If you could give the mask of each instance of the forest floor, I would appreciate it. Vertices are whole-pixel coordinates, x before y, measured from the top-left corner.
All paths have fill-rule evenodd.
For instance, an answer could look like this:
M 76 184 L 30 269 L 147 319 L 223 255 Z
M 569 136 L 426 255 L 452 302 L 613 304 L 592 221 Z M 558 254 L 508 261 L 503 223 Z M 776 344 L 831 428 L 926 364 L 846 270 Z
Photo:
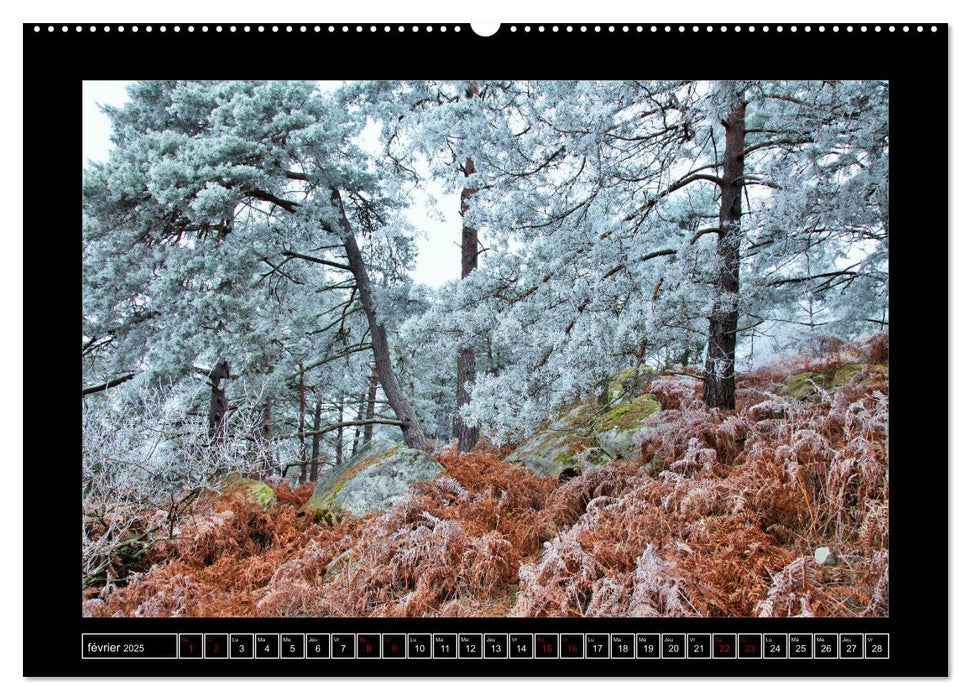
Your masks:
M 296 514 L 314 486 L 273 485 L 278 500 L 267 509 L 235 492 L 205 495 L 175 538 L 157 543 L 125 585 L 111 585 L 83 593 L 85 616 L 877 616 L 888 615 L 888 378 L 885 335 L 879 343 L 836 347 L 830 355 L 792 359 L 739 376 L 736 411 L 710 411 L 701 406 L 701 382 L 685 374 L 663 373 L 647 388 L 664 407 L 649 420 L 639 458 L 592 467 L 564 483 L 501 460 L 511 450 L 484 448 L 462 455 L 446 449 L 435 455 L 446 471 L 432 482 L 420 484 L 386 511 L 328 525 Z M 829 547 L 836 558 L 823 565 L 813 557 L 818 547 Z

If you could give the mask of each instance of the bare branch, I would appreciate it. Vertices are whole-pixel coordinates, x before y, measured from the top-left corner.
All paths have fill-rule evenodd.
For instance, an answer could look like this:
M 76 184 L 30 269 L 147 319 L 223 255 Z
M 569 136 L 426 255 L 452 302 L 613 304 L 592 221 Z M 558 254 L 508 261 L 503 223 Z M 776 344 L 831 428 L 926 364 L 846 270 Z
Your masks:
M 842 270 L 823 273 L 795 278 L 790 278 L 775 280 L 768 283 L 772 286 L 778 286 L 795 283 L 810 281 L 817 279 L 844 276 L 855 276 L 859 274 L 850 268 L 856 267 L 859 263 Z
M 372 419 L 349 421 L 332 424 L 316 431 L 289 434 L 269 437 L 270 441 L 308 437 L 333 431 L 341 428 L 348 427 L 361 426 L 371 424 L 384 424 L 402 427 L 407 425 L 405 422 L 392 419 L 372 418 Z
M 676 250 L 672 249 L 663 249 L 643 255 L 639 259 L 640 262 L 646 262 L 656 257 L 665 256 L 676 255 Z M 621 263 L 612 268 L 602 276 L 603 281 L 620 271 L 627 267 L 627 263 Z
M 693 245 L 704 235 L 712 233 L 722 233 L 723 229 L 719 227 L 712 227 L 699 230 L 690 240 L 689 243 Z
M 323 259 L 289 250 L 285 250 L 283 253 L 287 258 L 296 258 L 311 262 L 344 270 L 350 271 L 351 267 L 345 264 Z
M 88 395 L 105 391 L 110 388 L 117 386 L 134 378 L 135 373 L 130 373 L 109 381 L 96 385 L 82 389 L 82 397 Z
M 294 213 L 299 205 L 295 202 L 278 197 L 267 191 L 248 186 L 243 188 L 242 193 L 247 196 L 277 205 L 289 212 Z

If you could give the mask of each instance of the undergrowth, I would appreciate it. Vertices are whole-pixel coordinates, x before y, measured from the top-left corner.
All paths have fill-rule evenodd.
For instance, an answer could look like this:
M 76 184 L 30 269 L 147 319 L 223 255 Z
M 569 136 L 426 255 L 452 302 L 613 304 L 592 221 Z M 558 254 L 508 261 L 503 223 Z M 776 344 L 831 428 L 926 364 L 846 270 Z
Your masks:
M 776 393 L 780 383 L 797 371 L 827 372 L 848 362 L 886 364 L 886 336 L 857 345 L 839 344 L 817 359 L 798 358 L 739 376 L 737 411 L 710 411 L 701 406 L 701 382 L 685 373 L 661 375 L 647 388 L 663 405 L 644 428 L 640 458 L 592 467 L 564 483 L 501 460 L 505 453 L 482 445 L 473 453 L 438 452 L 445 473 L 430 483 L 418 484 L 388 510 L 330 525 L 297 515 L 313 487 L 274 485 L 277 501 L 268 509 L 232 493 L 201 495 L 194 516 L 145 555 L 144 573 L 132 573 L 126 583 L 85 592 L 84 615 L 95 616 L 876 616 L 888 615 L 888 390 L 886 370 L 864 366 L 849 382 L 796 400 Z M 836 564 L 818 565 L 812 553 L 825 545 L 837 555 Z

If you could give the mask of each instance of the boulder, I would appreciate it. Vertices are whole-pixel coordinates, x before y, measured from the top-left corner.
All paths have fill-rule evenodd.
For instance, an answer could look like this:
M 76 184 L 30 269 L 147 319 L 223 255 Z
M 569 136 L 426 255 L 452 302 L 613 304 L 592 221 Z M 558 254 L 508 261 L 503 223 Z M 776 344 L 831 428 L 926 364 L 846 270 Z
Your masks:
M 646 419 L 662 408 L 660 402 L 651 394 L 641 394 L 607 407 L 605 412 L 597 418 L 593 427 L 598 447 L 611 458 L 624 458 L 634 456 L 639 448 L 639 442 L 636 438 L 640 430 L 644 427 Z
M 564 407 L 535 429 L 530 437 L 507 457 L 505 461 L 521 463 L 540 476 L 559 475 L 565 472 L 575 474 L 584 467 L 602 464 L 612 459 L 631 457 L 635 455 L 639 447 L 636 437 L 650 415 L 660 409 L 660 404 L 655 397 L 643 393 L 654 375 L 650 367 L 643 366 L 636 368 L 627 368 L 609 376 L 604 390 L 597 396 L 591 396 Z
M 222 479 L 219 490 L 223 492 L 231 492 L 267 509 L 278 499 L 270 486 L 263 482 L 243 477 L 238 474 L 230 474 Z
M 325 474 L 317 483 L 310 499 L 300 510 L 300 514 L 326 519 L 329 523 L 333 517 L 358 516 L 368 512 L 384 510 L 397 498 L 407 492 L 413 483 L 430 480 L 442 473 L 443 467 L 427 453 L 385 440 L 374 441 L 345 464 Z
M 610 375 L 607 379 L 605 388 L 599 396 L 599 400 L 602 405 L 608 405 L 626 399 L 638 396 L 644 393 L 655 375 L 653 368 L 647 365 L 642 365 L 638 367 L 629 367 Z
M 607 455 L 600 449 L 590 428 L 599 408 L 598 401 L 594 396 L 561 408 L 552 418 L 539 425 L 525 441 L 506 457 L 505 461 L 511 463 L 521 463 L 539 476 L 558 475 L 566 469 L 579 469 L 581 458 L 590 464 L 600 464 L 608 461 Z
M 777 394 L 800 400 L 811 400 L 817 396 L 821 390 L 826 391 L 856 382 L 864 382 L 876 379 L 885 379 L 888 372 L 888 365 L 852 363 L 824 372 L 805 372 L 790 376 L 775 390 Z
M 828 384 L 827 378 L 825 374 L 820 372 L 805 372 L 791 376 L 785 380 L 775 393 L 799 400 L 807 398 L 818 393 L 819 389 L 826 389 Z

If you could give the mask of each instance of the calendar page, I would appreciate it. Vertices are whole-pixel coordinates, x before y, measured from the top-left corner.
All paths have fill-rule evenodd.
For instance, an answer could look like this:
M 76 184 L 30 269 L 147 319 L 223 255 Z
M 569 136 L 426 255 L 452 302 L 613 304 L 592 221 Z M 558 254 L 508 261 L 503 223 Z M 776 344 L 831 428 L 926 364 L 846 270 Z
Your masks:
M 933 401 L 946 406 L 946 379 L 927 384 L 931 310 L 946 309 L 947 24 L 506 24 L 488 31 L 465 24 L 24 24 L 26 181 L 27 189 L 26 258 L 56 267 L 25 303 L 43 323 L 27 335 L 32 379 L 25 415 L 66 414 L 73 429 L 44 440 L 49 459 L 24 466 L 32 484 L 44 468 L 46 508 L 25 510 L 27 574 L 25 607 L 56 610 L 65 629 L 24 662 L 27 675 L 946 675 L 947 582 L 924 564 L 947 562 L 947 439 L 918 428 Z M 50 54 L 70 57 L 53 76 L 40 68 Z

